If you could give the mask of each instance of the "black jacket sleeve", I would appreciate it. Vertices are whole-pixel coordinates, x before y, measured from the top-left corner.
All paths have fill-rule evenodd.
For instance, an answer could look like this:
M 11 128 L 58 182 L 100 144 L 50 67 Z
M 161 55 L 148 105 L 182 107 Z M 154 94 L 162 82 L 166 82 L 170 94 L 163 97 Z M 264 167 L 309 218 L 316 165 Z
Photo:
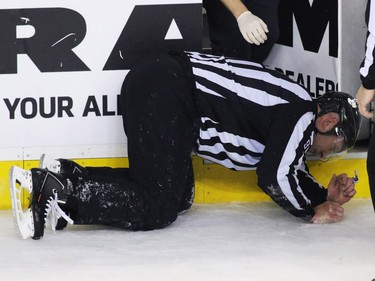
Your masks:
M 295 118 L 290 111 L 289 114 L 282 113 L 275 121 L 265 148 L 262 158 L 257 168 L 258 180 L 258 185 L 281 207 L 293 215 L 304 219 L 310 221 L 315 214 L 314 207 L 322 203 L 326 200 L 326 190 L 318 183 L 314 179 L 309 173 L 305 161 L 305 153 L 313 141 L 314 116 L 312 112 L 308 112 L 302 115 L 296 114 Z

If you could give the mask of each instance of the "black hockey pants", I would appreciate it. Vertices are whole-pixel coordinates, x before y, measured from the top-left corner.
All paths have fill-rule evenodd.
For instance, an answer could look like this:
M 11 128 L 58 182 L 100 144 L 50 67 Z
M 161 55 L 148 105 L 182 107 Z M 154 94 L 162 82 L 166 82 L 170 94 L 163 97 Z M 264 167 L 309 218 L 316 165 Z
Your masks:
M 367 164 L 367 170 L 371 194 L 374 210 L 375 212 L 375 133 L 372 129 L 372 133 L 371 135 L 368 149 Z
M 178 213 L 190 207 L 193 199 L 194 185 L 194 179 L 191 158 L 191 153 L 197 137 L 197 130 L 195 124 L 196 115 L 191 82 L 188 78 L 181 59 L 174 55 L 168 55 L 149 60 L 138 65 L 128 73 L 121 90 L 123 121 L 128 143 L 129 168 L 115 169 L 104 167 L 94 167 L 86 168 L 89 175 L 75 180 L 76 196 L 78 210 L 74 216 L 75 224 L 101 224 L 115 226 L 133 230 L 148 230 L 165 227 L 173 222 L 177 217 Z

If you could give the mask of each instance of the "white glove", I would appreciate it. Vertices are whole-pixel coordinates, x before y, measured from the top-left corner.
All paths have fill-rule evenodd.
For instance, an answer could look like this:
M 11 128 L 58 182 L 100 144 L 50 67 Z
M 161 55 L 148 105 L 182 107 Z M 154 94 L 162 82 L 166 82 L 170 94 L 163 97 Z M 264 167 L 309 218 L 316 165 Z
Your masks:
M 266 33 L 268 33 L 268 29 L 266 24 L 263 21 L 263 20 L 258 17 L 254 15 L 249 11 L 247 11 L 243 13 L 237 18 L 237 22 L 240 30 L 245 40 L 251 44 L 254 44 L 259 45 L 265 42 L 267 39 Z

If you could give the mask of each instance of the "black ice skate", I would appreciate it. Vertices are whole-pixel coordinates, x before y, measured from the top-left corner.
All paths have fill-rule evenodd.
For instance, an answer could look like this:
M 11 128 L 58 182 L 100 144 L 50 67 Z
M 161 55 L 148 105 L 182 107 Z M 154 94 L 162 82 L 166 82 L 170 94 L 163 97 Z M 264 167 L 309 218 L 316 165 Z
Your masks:
M 29 171 L 21 169 L 20 167 L 15 166 L 10 169 L 10 187 L 12 202 L 13 214 L 19 231 L 22 238 L 26 239 L 30 237 L 34 239 L 40 239 L 44 234 L 45 225 L 50 225 L 54 232 L 59 218 L 63 218 L 69 223 L 73 224 L 73 222 L 62 210 L 59 205 L 65 203 L 66 199 L 66 185 L 54 174 L 46 170 L 36 169 Z M 22 202 L 23 190 L 26 190 L 30 195 L 28 208 L 25 211 L 22 206 Z
M 66 159 L 55 159 L 48 155 L 44 154 L 40 157 L 39 168 L 48 170 L 55 173 L 68 174 L 74 174 L 80 176 L 86 176 L 88 173 L 86 169 L 73 161 Z
M 42 154 L 40 158 L 39 164 L 39 168 L 48 170 L 55 173 L 60 174 L 71 175 L 75 175 L 79 177 L 85 177 L 88 175 L 88 171 L 83 167 L 71 160 L 67 159 L 56 159 L 46 154 Z M 56 230 L 61 230 L 66 227 L 68 222 L 64 218 L 60 218 L 56 226 Z M 70 215 L 69 213 L 66 214 Z

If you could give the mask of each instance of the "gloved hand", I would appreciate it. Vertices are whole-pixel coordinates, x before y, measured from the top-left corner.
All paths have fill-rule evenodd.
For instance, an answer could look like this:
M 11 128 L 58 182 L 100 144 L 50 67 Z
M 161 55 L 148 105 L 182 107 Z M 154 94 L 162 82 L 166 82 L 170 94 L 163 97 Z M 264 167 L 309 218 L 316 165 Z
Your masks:
M 254 15 L 249 11 L 247 11 L 243 13 L 237 18 L 237 22 L 240 30 L 245 40 L 251 44 L 254 44 L 259 45 L 265 42 L 267 39 L 266 33 L 268 33 L 268 29 L 267 25 L 263 22 L 263 20 L 258 17 Z

